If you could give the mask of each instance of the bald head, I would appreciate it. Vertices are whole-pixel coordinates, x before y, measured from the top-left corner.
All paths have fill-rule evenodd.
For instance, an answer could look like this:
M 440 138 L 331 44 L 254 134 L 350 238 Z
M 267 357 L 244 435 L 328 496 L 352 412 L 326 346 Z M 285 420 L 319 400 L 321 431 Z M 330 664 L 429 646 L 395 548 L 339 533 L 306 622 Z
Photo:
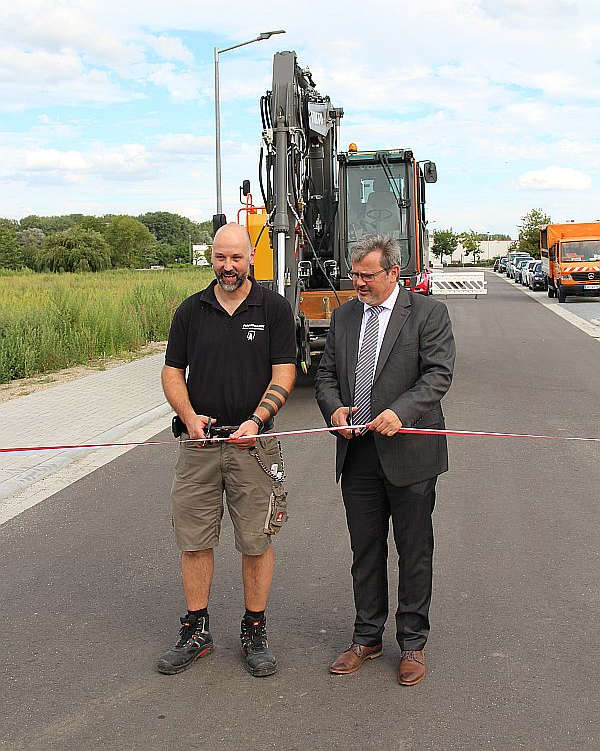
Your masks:
M 213 249 L 217 250 L 227 247 L 235 247 L 239 249 L 244 250 L 249 254 L 252 249 L 251 242 L 246 228 L 236 223 L 232 222 L 220 227 L 215 234 L 213 242 Z
M 254 257 L 254 253 L 247 230 L 242 226 L 232 222 L 221 227 L 216 233 L 213 241 L 212 260 L 214 272 L 221 289 L 227 293 L 234 293 L 246 283 L 251 264 Z

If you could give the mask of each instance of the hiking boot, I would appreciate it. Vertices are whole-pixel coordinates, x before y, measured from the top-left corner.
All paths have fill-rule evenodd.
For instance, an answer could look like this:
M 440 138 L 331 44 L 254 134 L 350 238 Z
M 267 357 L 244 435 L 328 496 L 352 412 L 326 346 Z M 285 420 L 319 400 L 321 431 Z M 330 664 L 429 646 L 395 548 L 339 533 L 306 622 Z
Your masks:
M 157 668 L 160 673 L 167 674 L 175 674 L 183 671 L 190 667 L 196 660 L 212 652 L 214 647 L 212 637 L 209 631 L 209 617 L 190 618 L 186 617 L 179 618 L 182 626 L 179 632 L 179 640 L 176 645 L 163 654 L 157 662 Z
M 258 621 L 244 617 L 241 623 L 241 634 L 240 636 L 242 651 L 246 659 L 246 665 L 249 672 L 256 677 L 262 677 L 274 674 L 277 670 L 277 662 L 268 645 L 266 633 L 266 619 Z

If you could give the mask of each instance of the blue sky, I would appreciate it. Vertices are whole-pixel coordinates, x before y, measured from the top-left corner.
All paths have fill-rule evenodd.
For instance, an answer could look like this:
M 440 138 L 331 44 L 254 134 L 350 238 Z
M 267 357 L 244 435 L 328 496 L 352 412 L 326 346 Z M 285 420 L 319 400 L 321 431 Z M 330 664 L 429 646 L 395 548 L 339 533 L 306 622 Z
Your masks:
M 226 212 L 232 217 L 238 206 L 238 185 L 248 177 L 256 187 L 260 134 L 259 97 L 270 85 L 273 52 L 296 49 L 301 65 L 310 67 L 319 90 L 345 109 L 340 143 L 356 142 L 362 149 L 411 147 L 419 159 L 432 158 L 438 165 L 439 182 L 428 190 L 428 209 L 432 229 L 447 227 L 514 234 L 521 215 L 535 206 L 547 210 L 555 220 L 600 220 L 600 13 L 589 0 L 425 0 L 411 7 L 373 0 L 367 10 L 363 2 L 306 3 L 300 11 L 269 0 L 248 10 L 247 3 L 181 0 L 116 3 L 112 0 L 22 0 L 0 18 L 0 182 L 3 188 L 0 215 L 18 218 L 31 213 L 139 213 L 151 210 L 172 210 L 198 220 L 209 219 L 215 209 L 214 149 L 213 46 L 225 47 L 252 38 L 263 30 L 283 28 L 287 33 L 221 56 L 223 195 Z

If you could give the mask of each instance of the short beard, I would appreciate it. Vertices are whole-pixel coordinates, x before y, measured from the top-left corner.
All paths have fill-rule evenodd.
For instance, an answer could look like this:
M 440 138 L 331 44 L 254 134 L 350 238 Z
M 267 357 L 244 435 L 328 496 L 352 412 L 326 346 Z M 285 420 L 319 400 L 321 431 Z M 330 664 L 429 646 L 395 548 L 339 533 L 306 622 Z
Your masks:
M 248 271 L 241 273 L 237 275 L 237 279 L 231 283 L 225 282 L 223 278 L 223 274 L 217 274 L 216 277 L 219 284 L 224 291 L 229 292 L 233 292 L 240 288 L 244 283 L 248 276 Z

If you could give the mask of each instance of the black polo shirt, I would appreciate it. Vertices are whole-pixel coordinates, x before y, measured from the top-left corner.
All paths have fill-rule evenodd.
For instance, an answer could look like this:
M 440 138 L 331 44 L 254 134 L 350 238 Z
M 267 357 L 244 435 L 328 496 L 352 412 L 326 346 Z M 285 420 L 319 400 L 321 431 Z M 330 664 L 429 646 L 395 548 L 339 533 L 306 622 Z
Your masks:
M 232 315 L 223 309 L 214 294 L 215 280 L 205 289 L 187 298 L 176 311 L 171 325 L 165 359 L 166 365 L 180 369 L 187 369 L 187 387 L 191 403 L 196 413 L 216 418 L 220 425 L 238 425 L 248 418 L 256 408 L 272 376 L 272 364 L 296 363 L 296 347 L 295 324 L 291 306 L 281 295 L 262 286 L 249 276 L 252 286 L 249 294 Z

